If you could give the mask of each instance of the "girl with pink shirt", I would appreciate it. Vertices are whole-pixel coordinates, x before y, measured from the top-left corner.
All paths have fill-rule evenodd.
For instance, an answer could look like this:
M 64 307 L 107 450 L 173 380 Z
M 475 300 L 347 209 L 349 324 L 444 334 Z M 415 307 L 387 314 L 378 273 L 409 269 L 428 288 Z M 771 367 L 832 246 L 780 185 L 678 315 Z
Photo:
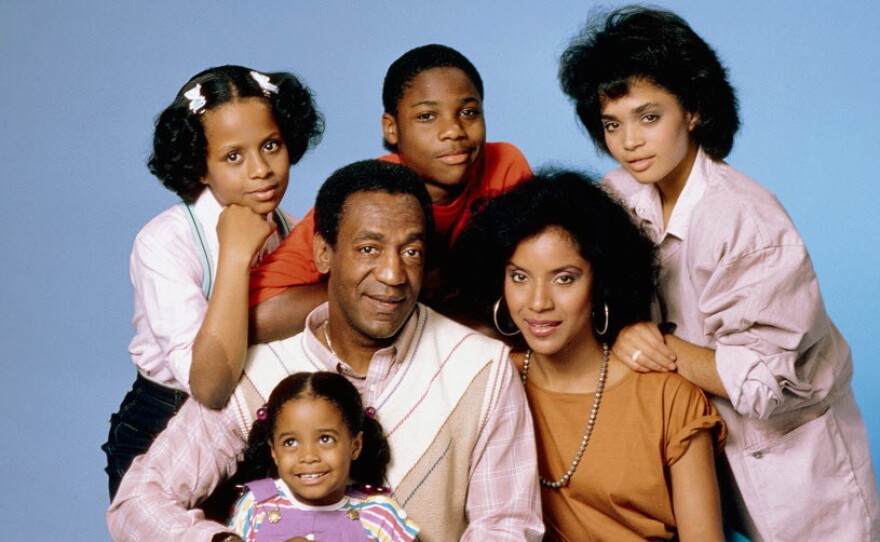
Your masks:
M 108 442 L 102 446 L 107 455 L 111 500 L 133 458 L 144 452 L 189 395 L 211 408 L 224 406 L 242 372 L 248 340 L 248 282 L 251 267 L 278 245 L 293 221 L 277 209 L 288 187 L 290 166 L 319 141 L 324 126 L 309 89 L 289 72 L 264 73 L 239 66 L 220 66 L 200 72 L 183 85 L 172 103 L 157 118 L 152 153 L 147 166 L 165 187 L 175 192 L 183 201 L 153 218 L 137 235 L 131 255 L 131 278 L 135 292 L 134 337 L 128 349 L 137 368 L 137 380 L 112 418 Z

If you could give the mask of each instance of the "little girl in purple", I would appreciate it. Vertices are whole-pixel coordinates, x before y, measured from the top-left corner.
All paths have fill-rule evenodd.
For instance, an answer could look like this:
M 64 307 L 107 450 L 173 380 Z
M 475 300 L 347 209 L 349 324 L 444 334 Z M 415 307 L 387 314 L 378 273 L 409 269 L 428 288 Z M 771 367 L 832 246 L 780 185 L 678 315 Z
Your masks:
M 359 393 L 351 383 L 339 374 L 327 372 L 293 374 L 281 381 L 273 391 L 266 406 L 260 410 L 251 435 L 247 457 L 252 465 L 265 464 L 273 476 L 246 484 L 246 491 L 237 503 L 229 526 L 236 534 L 225 539 L 252 542 L 299 539 L 327 542 L 382 541 L 414 541 L 418 535 L 418 527 L 382 485 L 390 458 L 390 450 L 381 426 L 369 410 L 364 410 Z

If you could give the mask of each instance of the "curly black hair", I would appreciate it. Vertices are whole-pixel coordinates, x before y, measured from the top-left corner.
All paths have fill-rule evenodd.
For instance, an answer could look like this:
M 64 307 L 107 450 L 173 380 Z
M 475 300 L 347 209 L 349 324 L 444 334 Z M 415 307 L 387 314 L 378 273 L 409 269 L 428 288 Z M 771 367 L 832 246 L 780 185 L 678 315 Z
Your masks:
M 484 91 L 483 82 L 477 69 L 463 54 L 448 46 L 437 44 L 428 44 L 409 50 L 391 64 L 386 73 L 383 84 L 382 97 L 384 112 L 396 117 L 398 113 L 398 105 L 405 92 L 417 76 L 426 71 L 438 68 L 456 68 L 462 71 L 470 80 L 478 92 L 480 100 L 483 101 Z M 398 147 L 383 140 L 383 145 L 388 151 L 396 152 Z
M 152 153 L 147 163 L 149 169 L 168 189 L 173 191 L 187 203 L 193 203 L 205 187 L 201 180 L 206 172 L 207 143 L 201 117 L 203 113 L 235 100 L 254 97 L 264 99 L 270 106 L 287 148 L 291 165 L 297 163 L 307 150 L 318 144 L 323 133 L 324 121 L 315 104 L 312 92 L 293 74 L 286 72 L 261 73 L 242 66 L 227 65 L 208 69 L 196 74 L 179 91 L 175 99 L 156 119 Z M 268 77 L 269 83 L 277 87 L 277 91 L 265 91 L 254 75 Z M 198 86 L 197 93 L 205 102 L 200 104 L 185 96 Z
M 599 14 L 590 19 L 580 34 L 576 36 L 561 56 L 559 76 L 563 92 L 574 102 L 578 115 L 597 148 L 608 154 L 601 117 L 601 99 L 606 98 L 615 99 L 626 95 L 634 81 L 644 80 L 660 86 L 675 96 L 686 111 L 698 114 L 698 122 L 691 135 L 711 158 L 722 161 L 732 149 L 735 135 L 739 127 L 738 104 L 734 89 L 728 81 L 727 72 L 713 49 L 691 29 L 685 21 L 672 12 L 629 5 L 607 14 Z
M 453 249 L 451 280 L 465 306 L 475 316 L 492 323 L 490 307 L 503 293 L 505 267 L 520 243 L 537 235 L 550 228 L 558 228 L 568 233 L 576 244 L 581 255 L 591 265 L 594 320 L 604 321 L 604 304 L 608 305 L 610 314 L 607 332 L 600 336 L 593 330 L 598 340 L 613 343 L 622 328 L 633 323 L 650 319 L 650 310 L 656 287 L 657 268 L 655 246 L 646 233 L 634 224 L 626 210 L 611 196 L 583 173 L 545 168 L 529 180 L 490 200 L 475 214 Z
M 426 240 L 430 246 L 434 228 L 434 220 L 431 200 L 424 183 L 420 176 L 408 167 L 379 160 L 364 160 L 347 165 L 335 171 L 321 186 L 316 199 L 314 215 L 315 230 L 331 247 L 335 247 L 346 201 L 353 194 L 360 192 L 383 192 L 391 194 L 409 194 L 417 199 L 425 217 L 425 230 L 430 237 Z
M 245 460 L 253 477 L 278 477 L 277 469 L 271 456 L 270 444 L 274 434 L 278 415 L 284 405 L 290 401 L 301 399 L 323 399 L 335 406 L 352 437 L 361 432 L 363 444 L 360 455 L 351 464 L 350 478 L 357 484 L 370 485 L 377 487 L 384 485 L 388 466 L 391 460 L 391 451 L 382 427 L 376 418 L 366 414 L 360 395 L 354 385 L 340 374 L 331 372 L 300 372 L 289 375 L 279 382 L 273 390 L 265 407 L 265 419 L 255 421 L 249 437 Z

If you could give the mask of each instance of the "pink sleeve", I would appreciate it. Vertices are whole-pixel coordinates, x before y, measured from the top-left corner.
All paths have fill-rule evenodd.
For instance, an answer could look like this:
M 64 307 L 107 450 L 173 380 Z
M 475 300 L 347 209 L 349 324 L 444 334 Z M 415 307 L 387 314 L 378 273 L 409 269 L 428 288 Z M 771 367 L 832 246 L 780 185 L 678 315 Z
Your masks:
M 112 539 L 118 542 L 133 541 L 156 541 L 207 542 L 217 533 L 230 531 L 227 527 L 205 519 L 202 511 L 193 508 L 202 500 L 209 495 L 218 484 L 233 473 L 247 441 L 238 428 L 229 406 L 223 410 L 214 410 L 203 407 L 192 400 L 188 400 L 162 433 L 157 438 L 147 453 L 136 458 L 122 481 L 118 492 L 107 513 L 107 520 Z
M 147 349 L 152 352 L 158 347 L 160 353 L 147 356 L 155 363 L 161 360 L 183 389 L 189 390 L 189 373 L 192 361 L 192 345 L 206 314 L 208 301 L 203 292 L 201 283 L 202 269 L 194 254 L 194 247 L 190 244 L 181 243 L 177 237 L 165 237 L 142 231 L 135 240 L 130 259 L 130 275 L 134 291 L 135 303 L 135 324 L 140 330 L 143 323 L 150 329 L 146 334 L 139 332 L 130 347 L 136 358 L 137 354 Z M 155 374 L 164 369 L 160 365 L 140 367 L 146 374 Z M 153 342 L 152 346 L 142 345 L 140 340 Z
M 460 540 L 469 542 L 480 541 L 541 541 L 544 530 L 541 511 L 534 430 L 523 387 L 514 373 L 513 363 L 508 361 L 504 365 L 499 379 L 500 387 L 494 404 L 489 411 L 486 425 L 480 433 L 471 457 L 471 477 L 465 510 L 470 523 Z

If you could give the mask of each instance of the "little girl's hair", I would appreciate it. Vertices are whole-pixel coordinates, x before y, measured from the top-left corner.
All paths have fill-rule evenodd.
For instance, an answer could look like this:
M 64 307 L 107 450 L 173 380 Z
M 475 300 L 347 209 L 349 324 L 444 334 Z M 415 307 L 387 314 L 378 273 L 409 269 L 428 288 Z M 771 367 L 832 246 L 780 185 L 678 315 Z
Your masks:
M 293 74 L 286 72 L 261 73 L 242 66 L 227 65 L 208 69 L 196 74 L 180 89 L 175 99 L 156 119 L 152 154 L 147 163 L 150 172 L 185 202 L 192 203 L 206 186 L 200 181 L 206 172 L 207 142 L 201 118 L 202 114 L 229 102 L 252 97 L 264 99 L 271 109 L 287 148 L 291 165 L 297 163 L 304 153 L 320 141 L 324 126 L 324 121 L 314 102 L 312 92 Z
M 694 139 L 712 159 L 721 160 L 731 152 L 735 134 L 739 127 L 738 106 L 734 90 L 727 78 L 727 73 L 714 50 L 692 30 L 684 20 L 672 12 L 629 5 L 607 15 L 599 14 L 590 19 L 583 30 L 571 43 L 561 56 L 559 77 L 563 91 L 574 102 L 578 116 L 598 148 L 608 154 L 601 117 L 601 98 L 615 99 L 628 94 L 631 83 L 641 79 L 659 86 L 675 96 L 685 111 L 698 114 L 698 122 L 691 134 Z
M 277 470 L 272 460 L 269 446 L 275 431 L 278 414 L 287 402 L 302 399 L 322 399 L 334 405 L 352 436 L 362 431 L 363 446 L 359 457 L 351 463 L 350 477 L 354 483 L 378 487 L 383 485 L 388 465 L 391 459 L 390 448 L 381 425 L 375 417 L 365 412 L 360 395 L 355 387 L 344 377 L 339 374 L 330 372 L 299 372 L 284 378 L 272 391 L 260 419 L 255 421 L 250 436 L 244 463 L 251 478 L 277 477 Z

